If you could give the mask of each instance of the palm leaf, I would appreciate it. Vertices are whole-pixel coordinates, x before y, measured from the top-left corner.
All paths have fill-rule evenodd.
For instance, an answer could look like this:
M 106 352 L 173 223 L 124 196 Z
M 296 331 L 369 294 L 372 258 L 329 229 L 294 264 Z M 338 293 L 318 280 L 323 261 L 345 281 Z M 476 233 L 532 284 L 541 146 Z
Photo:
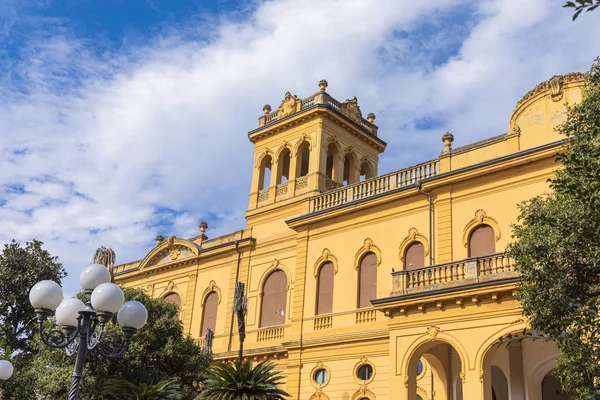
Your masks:
M 274 365 L 268 361 L 264 361 L 256 365 L 254 368 L 250 362 L 242 362 L 236 361 L 232 363 L 220 363 L 214 364 L 211 368 L 204 389 L 196 400 L 284 400 L 290 395 L 278 387 L 283 383 L 283 378 L 278 372 L 274 370 Z
M 119 400 L 179 400 L 183 398 L 177 379 L 173 378 L 169 379 L 163 379 L 156 383 L 144 383 L 136 384 L 123 378 L 117 378 L 109 381 L 104 388 L 104 393 L 110 395 Z

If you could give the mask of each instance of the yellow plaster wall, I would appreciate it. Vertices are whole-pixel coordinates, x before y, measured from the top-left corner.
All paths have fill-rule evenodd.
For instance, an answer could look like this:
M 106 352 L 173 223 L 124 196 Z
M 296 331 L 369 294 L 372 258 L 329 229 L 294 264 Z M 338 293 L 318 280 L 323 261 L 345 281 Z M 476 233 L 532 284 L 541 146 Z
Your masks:
M 547 191 L 547 181 L 556 167 L 552 155 L 556 148 L 523 154 L 514 160 L 442 176 L 426 182 L 422 188 L 434 197 L 433 238 L 429 233 L 429 207 L 427 198 L 413 187 L 394 191 L 322 213 L 305 214 L 306 220 L 287 223 L 307 212 L 307 194 L 258 207 L 251 200 L 247 218 L 255 243 L 244 245 L 238 279 L 246 284 L 248 300 L 246 354 L 250 360 L 273 359 L 286 375 L 286 387 L 294 399 L 308 399 L 318 390 L 311 382 L 311 373 L 319 361 L 331 370 L 331 381 L 321 390 L 331 399 L 350 400 L 362 386 L 353 377 L 354 367 L 364 356 L 375 365 L 375 378 L 365 386 L 378 399 L 409 399 L 405 380 L 410 358 L 418 349 L 433 343 L 450 343 L 463 359 L 463 392 L 468 400 L 482 398 L 481 383 L 485 378 L 484 355 L 500 335 L 521 330 L 526 326 L 518 303 L 512 296 L 514 283 L 460 290 L 448 294 L 422 295 L 391 300 L 389 305 L 374 306 L 364 310 L 356 310 L 358 290 L 357 254 L 369 244 L 381 258 L 377 278 L 377 299 L 387 298 L 392 291 L 391 270 L 401 271 L 400 247 L 413 227 L 433 246 L 434 265 L 459 260 L 468 256 L 463 240 L 465 228 L 481 209 L 500 227 L 501 235 L 496 244 L 496 251 L 501 252 L 510 241 L 511 225 L 517 218 L 517 203 Z M 196 338 L 200 336 L 203 300 L 213 281 L 220 294 L 214 350 L 216 359 L 232 359 L 236 353 L 227 353 L 238 254 L 231 239 L 223 239 L 213 251 L 208 244 L 191 263 L 182 259 L 151 267 L 137 262 L 118 266 L 120 284 L 145 288 L 154 297 L 165 295 L 168 287 L 181 296 L 184 327 Z M 547 89 L 530 96 L 516 108 L 510 122 L 511 138 L 494 140 L 448 156 L 452 171 L 558 140 L 551 128 L 560 117 L 559 102 L 553 102 Z M 377 164 L 378 152 L 327 118 L 310 118 L 288 129 L 256 141 L 253 186 L 257 181 L 257 159 L 268 149 L 274 157 L 285 141 L 291 147 L 306 134 L 312 138 L 310 170 L 317 175 L 329 135 L 336 135 L 342 149 L 349 147 Z M 259 341 L 260 334 L 266 331 L 259 328 L 262 286 L 267 275 L 275 269 L 284 270 L 289 281 L 283 337 Z M 314 274 L 325 249 L 335 258 L 338 270 L 334 278 L 333 313 L 326 316 L 315 316 L 317 281 Z M 531 376 L 543 370 L 556 352 L 549 348 L 539 349 L 534 346 L 523 349 L 529 359 L 525 368 Z M 564 99 L 574 103 L 580 98 L 581 88 L 571 82 L 564 85 Z M 331 317 L 331 327 L 316 329 L 318 318 Z M 237 349 L 239 340 L 235 323 L 232 351 Z M 427 391 L 432 384 L 422 379 L 416 384 Z M 542 121 L 538 123 L 530 115 L 539 108 Z M 542 367 L 535 351 L 548 357 Z M 316 179 L 310 182 L 316 192 L 320 181 Z M 511 130 L 516 124 L 521 130 L 518 135 Z M 500 355 L 498 365 L 507 368 Z M 358 321 L 372 311 L 367 321 Z M 137 267 L 141 271 L 123 273 Z

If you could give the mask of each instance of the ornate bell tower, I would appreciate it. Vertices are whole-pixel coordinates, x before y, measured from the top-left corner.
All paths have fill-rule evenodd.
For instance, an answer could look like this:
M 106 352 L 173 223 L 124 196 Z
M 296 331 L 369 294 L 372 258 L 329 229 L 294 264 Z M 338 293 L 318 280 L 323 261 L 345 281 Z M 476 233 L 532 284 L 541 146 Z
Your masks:
M 328 85 L 326 80 L 320 80 L 318 93 L 302 99 L 287 92 L 278 108 L 274 112 L 269 104 L 263 107 L 264 115 L 259 118 L 258 128 L 248 133 L 249 140 L 255 145 L 253 171 L 249 207 L 249 211 L 274 205 L 286 205 L 316 194 L 357 182 L 362 179 L 376 176 L 378 167 L 378 155 L 385 150 L 386 143 L 378 138 L 378 127 L 374 124 L 375 116 L 372 112 L 363 118 L 356 96 L 341 103 L 325 92 Z

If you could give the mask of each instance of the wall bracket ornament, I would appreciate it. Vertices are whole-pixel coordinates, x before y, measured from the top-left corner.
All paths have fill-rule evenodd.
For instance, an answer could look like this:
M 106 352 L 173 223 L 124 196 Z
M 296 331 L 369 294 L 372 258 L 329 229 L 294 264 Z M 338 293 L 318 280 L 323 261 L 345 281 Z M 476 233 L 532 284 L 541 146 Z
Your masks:
M 222 295 L 221 290 L 216 284 L 215 280 L 211 280 L 208 286 L 204 291 L 201 298 L 201 303 L 202 307 L 203 307 L 207 297 L 210 293 L 214 292 L 217 294 L 218 300 L 218 304 L 220 304 L 222 299 Z
M 358 391 L 354 393 L 353 397 L 352 395 L 352 400 L 357 400 L 364 399 L 375 400 L 376 398 L 374 393 L 368 389 L 366 385 L 361 385 Z
M 347 99 L 341 104 L 340 109 L 341 113 L 352 120 L 358 123 L 362 122 L 362 114 L 358 105 L 358 101 L 356 96 L 351 99 Z
M 380 248 L 374 244 L 372 239 L 366 238 L 363 245 L 357 252 L 355 256 L 354 264 L 357 271 L 364 255 L 370 252 L 375 253 L 377 260 L 377 267 L 381 264 L 382 257 Z
M 399 257 L 400 261 L 404 261 L 406 251 L 411 244 L 415 242 L 418 242 L 422 244 L 424 248 L 424 256 L 427 257 L 429 253 L 429 246 L 427 238 L 423 235 L 419 233 L 415 227 L 411 227 L 408 231 L 408 233 L 400 245 L 399 250 Z
M 292 95 L 289 91 L 286 93 L 282 102 L 278 109 L 278 119 L 285 117 L 294 113 L 297 111 L 297 107 L 300 102 L 296 95 Z
M 436 326 L 431 326 L 427 328 L 427 332 L 430 338 L 430 341 L 432 341 L 436 340 L 437 336 L 440 331 L 440 328 Z
M 338 261 L 336 257 L 332 255 L 329 249 L 324 248 L 321 255 L 317 260 L 314 265 L 313 270 L 313 274 L 316 279 L 320 269 L 323 264 L 330 261 L 333 265 L 334 275 L 338 273 Z
M 548 84 L 551 96 L 552 101 L 556 102 L 560 101 L 563 97 L 563 80 L 562 76 L 553 76 L 548 82 Z
M 494 237 L 496 242 L 500 239 L 501 235 L 500 227 L 496 219 L 488 215 L 483 209 L 480 209 L 475 212 L 475 216 L 472 220 L 468 222 L 463 231 L 463 237 L 462 241 L 465 248 L 468 247 L 469 238 L 472 231 L 477 227 L 481 225 L 488 225 L 493 228 L 494 232 Z

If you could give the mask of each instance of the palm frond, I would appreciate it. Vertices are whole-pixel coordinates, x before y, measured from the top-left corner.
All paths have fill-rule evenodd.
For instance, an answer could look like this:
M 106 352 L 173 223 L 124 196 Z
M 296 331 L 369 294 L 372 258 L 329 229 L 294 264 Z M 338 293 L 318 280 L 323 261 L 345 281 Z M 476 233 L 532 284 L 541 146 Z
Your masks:
M 111 248 L 107 248 L 103 246 L 96 250 L 94 254 L 92 259 L 92 263 L 100 264 L 105 265 L 111 274 L 111 282 L 114 281 L 114 275 L 113 270 L 116 257 L 115 252 Z
M 123 400 L 179 400 L 183 398 L 180 386 L 178 382 L 175 378 L 161 380 L 156 383 L 144 383 L 136 384 L 123 378 L 111 379 L 104 387 L 104 393 L 112 396 L 116 399 Z
M 204 389 L 196 400 L 284 400 L 290 395 L 280 388 L 284 378 L 275 370 L 275 366 L 268 361 L 264 361 L 253 367 L 250 362 L 242 362 L 237 361 L 230 363 L 218 363 L 213 365 L 210 370 Z

